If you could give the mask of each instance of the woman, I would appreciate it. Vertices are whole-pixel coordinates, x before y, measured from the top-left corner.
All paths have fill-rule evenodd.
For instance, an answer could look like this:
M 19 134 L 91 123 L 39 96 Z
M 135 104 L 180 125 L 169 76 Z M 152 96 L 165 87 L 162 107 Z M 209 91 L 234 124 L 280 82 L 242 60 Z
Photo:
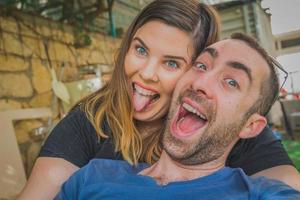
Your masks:
M 172 93 L 178 79 L 189 67 L 189 63 L 202 51 L 204 47 L 218 40 L 219 30 L 217 17 L 212 9 L 196 1 L 190 0 L 159 0 L 151 3 L 141 11 L 132 23 L 123 40 L 116 62 L 111 81 L 100 90 L 82 100 L 56 127 L 51 133 L 41 151 L 40 156 L 37 160 L 27 185 L 21 194 L 20 199 L 51 199 L 59 189 L 61 184 L 74 172 L 94 158 L 126 159 L 129 163 L 135 164 L 140 161 L 153 162 L 159 157 L 161 150 L 159 140 L 160 134 L 163 130 L 165 117 L 168 110 Z M 232 166 L 245 166 L 246 161 L 240 163 L 240 156 L 247 152 L 250 144 L 259 151 L 261 147 L 256 146 L 256 141 L 242 141 L 237 145 L 228 162 Z M 267 165 L 253 171 L 256 172 L 277 165 L 290 164 L 280 145 L 279 152 L 284 154 L 282 159 L 274 165 Z M 256 140 L 271 144 L 277 148 L 279 143 L 272 138 L 267 139 L 263 138 Z M 250 167 L 250 171 L 258 166 Z M 271 136 L 267 133 L 262 135 Z

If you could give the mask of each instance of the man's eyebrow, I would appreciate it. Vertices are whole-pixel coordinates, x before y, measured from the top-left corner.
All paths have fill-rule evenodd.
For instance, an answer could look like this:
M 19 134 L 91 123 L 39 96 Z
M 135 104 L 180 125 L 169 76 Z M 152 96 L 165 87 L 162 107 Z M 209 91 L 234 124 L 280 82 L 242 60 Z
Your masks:
M 146 50 L 150 50 L 149 49 L 142 39 L 138 38 L 140 37 L 136 37 L 134 38 L 133 39 L 133 40 L 137 40 L 138 42 L 142 44 L 142 45 Z
M 217 50 L 211 47 L 208 47 L 204 49 L 201 54 L 208 52 L 206 53 L 208 53 L 214 58 L 218 57 L 218 53 Z
M 249 78 L 251 84 L 253 79 L 251 72 L 251 69 L 242 63 L 235 61 L 230 61 L 226 63 L 228 66 L 236 69 L 244 71 L 247 75 L 248 79 Z

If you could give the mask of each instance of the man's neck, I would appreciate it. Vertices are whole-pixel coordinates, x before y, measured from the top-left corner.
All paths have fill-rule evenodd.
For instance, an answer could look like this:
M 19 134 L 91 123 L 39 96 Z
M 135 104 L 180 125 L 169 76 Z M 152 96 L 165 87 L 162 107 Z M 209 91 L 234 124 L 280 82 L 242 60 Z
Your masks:
M 171 182 L 186 181 L 195 179 L 209 175 L 219 170 L 225 166 L 225 162 L 227 155 L 222 156 L 215 160 L 204 164 L 194 165 L 184 165 L 177 162 L 171 159 L 164 150 L 159 160 L 154 164 L 151 167 L 147 168 L 140 172 L 140 175 L 149 176 L 156 180 L 159 185 L 166 185 Z

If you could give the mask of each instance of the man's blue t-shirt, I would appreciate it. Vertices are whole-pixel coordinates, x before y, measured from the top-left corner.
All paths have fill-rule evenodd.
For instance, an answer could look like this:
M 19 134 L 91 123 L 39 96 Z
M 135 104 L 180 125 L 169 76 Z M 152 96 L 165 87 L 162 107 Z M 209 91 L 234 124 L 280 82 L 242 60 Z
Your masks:
M 276 200 L 280 199 L 289 200 L 287 199 L 295 200 L 300 199 L 300 193 L 294 190 L 281 182 L 264 178 L 253 179 L 249 177 L 240 169 L 235 169 L 226 167 L 214 173 L 207 176 L 188 181 L 173 182 L 166 185 L 158 185 L 152 177 L 138 175 L 139 172 L 150 165 L 144 164 L 138 164 L 136 167 L 132 166 L 125 161 L 108 160 L 100 159 L 95 159 L 75 173 L 63 186 L 61 190 L 55 199 L 57 200 L 64 199 L 94 199 L 139 200 L 164 200 L 168 199 L 173 200 L 195 200 L 203 200 L 250 199 L 265 199 Z

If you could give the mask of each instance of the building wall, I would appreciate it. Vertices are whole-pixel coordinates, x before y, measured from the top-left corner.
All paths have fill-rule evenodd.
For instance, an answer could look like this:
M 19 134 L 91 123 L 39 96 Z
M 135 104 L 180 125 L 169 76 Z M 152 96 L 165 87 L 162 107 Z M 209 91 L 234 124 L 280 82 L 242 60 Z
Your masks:
M 48 43 L 48 49 L 51 65 L 55 70 L 58 77 L 64 68 L 63 82 L 78 80 L 79 71 L 82 66 L 99 64 L 108 66 L 112 68 L 116 51 L 120 43 L 120 39 L 115 39 L 104 35 L 92 33 L 87 33 L 92 40 L 91 45 L 77 49 L 74 44 L 79 40 L 73 35 L 73 27 L 42 18 L 37 16 L 26 14 L 16 11 L 11 11 L 8 13 L 2 8 L 0 8 L 0 90 L 0 112 L 5 110 L 44 107 L 51 107 L 54 114 L 57 113 L 57 107 L 53 105 L 53 95 L 51 83 L 50 67 L 44 45 L 45 42 Z M 45 125 L 49 119 L 43 119 L 39 120 L 25 120 L 15 122 L 15 127 L 16 137 L 22 153 L 25 166 L 30 165 L 25 158 L 28 150 L 34 141 L 29 137 L 29 132 L 35 128 Z
M 236 5 L 221 7 L 220 4 L 218 10 L 220 15 L 222 27 L 222 38 L 228 38 L 232 33 L 237 32 L 242 32 L 257 38 L 262 45 L 270 54 L 274 54 L 275 47 L 274 44 L 274 39 L 271 30 L 270 15 L 265 12 L 261 7 L 259 3 L 255 1 L 247 3 L 241 3 Z

